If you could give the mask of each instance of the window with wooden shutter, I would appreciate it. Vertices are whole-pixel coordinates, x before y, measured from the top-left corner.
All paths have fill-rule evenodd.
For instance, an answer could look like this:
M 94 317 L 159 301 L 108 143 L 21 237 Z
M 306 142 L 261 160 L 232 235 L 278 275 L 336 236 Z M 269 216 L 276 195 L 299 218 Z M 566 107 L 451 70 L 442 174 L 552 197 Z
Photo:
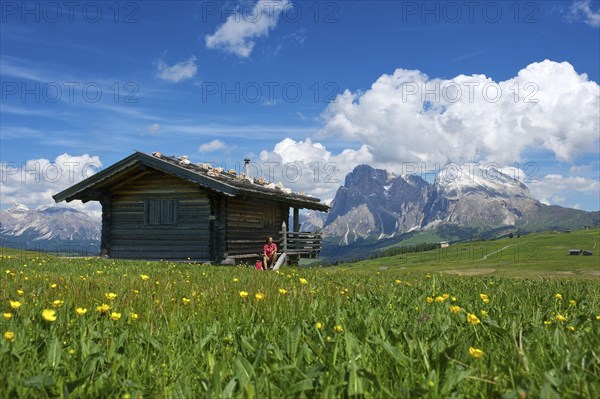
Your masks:
M 170 199 L 168 200 L 149 200 L 144 200 L 144 205 L 145 225 L 173 225 L 177 224 L 177 217 L 178 201 Z

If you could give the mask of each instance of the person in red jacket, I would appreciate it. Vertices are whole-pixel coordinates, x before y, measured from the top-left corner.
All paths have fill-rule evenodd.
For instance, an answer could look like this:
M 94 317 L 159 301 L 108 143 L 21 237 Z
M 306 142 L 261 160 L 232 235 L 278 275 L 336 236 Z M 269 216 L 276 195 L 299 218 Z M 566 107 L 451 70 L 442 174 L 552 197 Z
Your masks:
M 269 236 L 266 241 L 263 248 L 263 262 L 264 270 L 272 269 L 277 259 L 277 245 L 273 241 L 273 237 Z

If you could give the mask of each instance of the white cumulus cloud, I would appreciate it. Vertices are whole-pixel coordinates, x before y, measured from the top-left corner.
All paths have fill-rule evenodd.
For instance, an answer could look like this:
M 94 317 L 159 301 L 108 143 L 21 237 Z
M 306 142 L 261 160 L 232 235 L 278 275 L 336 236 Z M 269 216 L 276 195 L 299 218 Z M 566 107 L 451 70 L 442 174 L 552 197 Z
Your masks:
M 0 202 L 4 207 L 16 203 L 23 204 L 32 209 L 40 207 L 53 206 L 55 203 L 52 196 L 99 171 L 103 165 L 98 156 L 92 156 L 88 154 L 73 156 L 65 153 L 58 156 L 52 161 L 44 158 L 30 160 L 23 162 L 12 162 L 8 161 L 0 163 Z M 79 201 L 74 201 L 67 204 L 62 202 L 60 206 L 72 207 L 79 210 L 87 212 L 96 217 L 100 216 L 100 208 L 97 202 L 91 202 L 84 204 Z
M 245 58 L 249 57 L 253 50 L 255 45 L 255 39 L 262 37 L 267 36 L 270 30 L 274 29 L 277 25 L 280 15 L 286 8 L 292 6 L 288 0 L 259 0 L 254 4 L 249 7 L 240 5 L 235 13 L 229 16 L 226 20 L 213 34 L 205 36 L 205 44 L 210 49 L 220 49 L 226 52 Z
M 367 146 L 363 144 L 358 150 L 346 149 L 335 155 L 320 143 L 316 143 L 309 139 L 297 141 L 287 138 L 274 145 L 273 150 L 264 150 L 259 155 L 259 161 L 252 166 L 249 171 L 250 175 L 259 174 L 274 182 L 279 182 L 297 192 L 304 192 L 322 199 L 326 202 L 331 201 L 340 185 L 344 183 L 344 178 L 356 165 L 373 163 L 373 158 Z
M 589 177 L 573 176 L 564 176 L 560 174 L 548 174 L 536 182 L 529 183 L 528 186 L 534 197 L 546 204 L 555 204 L 572 207 L 585 197 L 592 202 L 595 202 L 595 210 L 600 209 L 600 203 L 598 197 L 598 193 L 600 193 L 600 181 Z
M 338 96 L 322 115 L 324 126 L 317 136 L 332 137 L 368 144 L 376 162 L 455 162 L 492 161 L 507 165 L 520 160 L 523 152 L 528 149 L 545 149 L 552 152 L 559 161 L 573 162 L 581 154 L 597 152 L 600 111 L 600 91 L 597 83 L 589 80 L 587 74 L 578 74 L 568 62 L 545 61 L 530 64 L 511 79 L 497 82 L 483 75 L 460 75 L 450 79 L 430 78 L 419 70 L 397 69 L 392 75 L 384 74 L 367 90 L 354 92 L 347 90 Z
M 198 149 L 198 152 L 202 154 L 216 151 L 221 150 L 222 150 L 228 147 L 226 145 L 223 141 L 216 139 L 207 143 L 201 144 Z
M 196 57 L 192 55 L 189 59 L 180 62 L 170 66 L 162 60 L 157 61 L 157 76 L 161 79 L 176 83 L 187 80 L 193 78 L 197 72 Z

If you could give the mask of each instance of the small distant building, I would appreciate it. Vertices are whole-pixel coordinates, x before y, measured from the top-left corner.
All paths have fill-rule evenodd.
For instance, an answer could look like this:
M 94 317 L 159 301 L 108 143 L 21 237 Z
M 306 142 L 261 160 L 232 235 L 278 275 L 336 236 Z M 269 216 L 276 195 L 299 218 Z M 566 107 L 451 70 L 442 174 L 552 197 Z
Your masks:
M 586 250 L 584 250 L 583 253 L 584 256 L 589 256 L 593 255 L 592 251 Z
M 570 249 L 569 251 L 569 255 L 573 255 L 578 256 L 576 255 L 581 255 L 583 251 L 580 249 Z
M 443 241 L 439 243 L 441 249 L 442 248 L 448 248 L 449 246 L 449 242 L 447 241 Z

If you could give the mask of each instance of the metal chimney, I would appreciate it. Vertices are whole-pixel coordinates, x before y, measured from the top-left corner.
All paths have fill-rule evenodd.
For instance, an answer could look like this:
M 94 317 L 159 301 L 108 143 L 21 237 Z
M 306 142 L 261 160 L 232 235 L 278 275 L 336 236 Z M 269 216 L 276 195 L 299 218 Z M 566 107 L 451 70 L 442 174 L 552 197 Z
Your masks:
M 249 158 L 245 158 L 244 161 L 243 175 L 248 176 L 248 170 L 250 162 L 250 160 Z

